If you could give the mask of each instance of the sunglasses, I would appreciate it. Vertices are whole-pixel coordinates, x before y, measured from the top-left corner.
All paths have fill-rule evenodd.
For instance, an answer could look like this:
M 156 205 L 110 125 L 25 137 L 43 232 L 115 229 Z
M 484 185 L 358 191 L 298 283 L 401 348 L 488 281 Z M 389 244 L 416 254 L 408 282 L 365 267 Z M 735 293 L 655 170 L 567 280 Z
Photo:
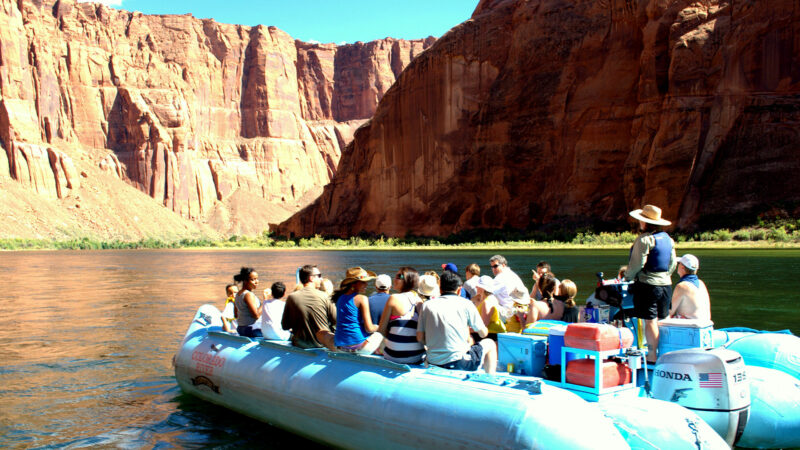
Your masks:
M 397 274 L 396 274 L 395 278 L 398 279 L 403 280 L 404 278 L 403 274 L 401 273 Z
M 495 264 L 491 265 L 491 268 L 498 268 L 499 266 L 498 264 Z

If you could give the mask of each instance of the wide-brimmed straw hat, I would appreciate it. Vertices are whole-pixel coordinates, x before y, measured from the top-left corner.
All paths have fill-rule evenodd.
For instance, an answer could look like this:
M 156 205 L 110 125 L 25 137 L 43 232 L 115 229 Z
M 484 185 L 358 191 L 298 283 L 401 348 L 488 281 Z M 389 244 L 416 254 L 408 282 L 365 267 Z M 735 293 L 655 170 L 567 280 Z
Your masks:
M 419 282 L 417 292 L 422 295 L 428 297 L 437 297 L 440 295 L 439 288 L 436 278 L 431 275 L 423 275 L 419 277 Z
M 630 212 L 629 215 L 637 220 L 655 225 L 664 226 L 672 225 L 670 221 L 666 220 L 661 217 L 662 212 L 661 209 L 653 205 L 646 205 L 641 209 L 637 209 Z
M 514 302 L 522 305 L 526 305 L 530 304 L 531 300 L 527 288 L 522 286 L 520 286 L 515 288 L 510 292 L 509 296 Z
M 346 270 L 345 278 L 340 282 L 340 289 L 347 285 L 357 281 L 362 281 L 366 282 L 372 280 L 374 280 L 377 276 L 376 272 L 368 271 L 360 267 L 353 267 Z

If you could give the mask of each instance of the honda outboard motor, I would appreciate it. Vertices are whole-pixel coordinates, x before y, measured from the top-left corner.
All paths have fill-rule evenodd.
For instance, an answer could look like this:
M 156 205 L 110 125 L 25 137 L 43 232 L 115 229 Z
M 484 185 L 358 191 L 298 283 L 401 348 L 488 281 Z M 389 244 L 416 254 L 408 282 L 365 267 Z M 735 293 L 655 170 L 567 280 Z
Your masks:
M 722 348 L 703 349 L 694 348 L 670 352 L 660 357 L 653 372 L 652 391 L 653 398 L 674 402 L 694 412 L 713 428 L 732 448 L 739 439 L 744 431 L 749 416 L 750 404 L 750 391 L 743 359 L 737 352 Z

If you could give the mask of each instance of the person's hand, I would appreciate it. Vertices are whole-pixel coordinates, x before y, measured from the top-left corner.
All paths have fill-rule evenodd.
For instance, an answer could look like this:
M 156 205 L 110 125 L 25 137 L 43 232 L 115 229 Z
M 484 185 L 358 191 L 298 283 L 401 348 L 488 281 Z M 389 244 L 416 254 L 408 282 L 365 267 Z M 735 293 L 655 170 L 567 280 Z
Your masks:
M 536 269 L 532 269 L 532 278 L 534 282 L 538 282 L 540 275 Z

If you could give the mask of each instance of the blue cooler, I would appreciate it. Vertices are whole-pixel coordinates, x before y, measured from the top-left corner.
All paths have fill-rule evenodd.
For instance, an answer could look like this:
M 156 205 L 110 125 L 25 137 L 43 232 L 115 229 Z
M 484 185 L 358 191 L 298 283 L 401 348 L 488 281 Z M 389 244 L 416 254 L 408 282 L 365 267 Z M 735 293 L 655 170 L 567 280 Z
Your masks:
M 658 355 L 660 356 L 672 351 L 691 348 L 708 348 L 713 346 L 713 322 L 708 320 L 669 318 L 658 322 L 659 330 L 659 336 Z
M 547 343 L 547 337 L 531 335 L 523 335 L 516 333 L 500 333 L 497 335 L 498 343 L 498 366 L 500 370 L 505 370 L 509 364 L 513 365 L 513 373 L 531 376 L 541 376 L 546 361 Z
M 550 328 L 548 339 L 549 346 L 548 355 L 548 365 L 561 365 L 561 350 L 564 345 L 564 335 L 567 329 L 567 325 L 557 325 Z M 567 353 L 565 363 L 577 358 L 575 354 L 571 353 Z
M 563 321 L 555 320 L 540 320 L 530 324 L 528 324 L 522 332 L 525 335 L 534 335 L 548 337 L 550 328 L 557 325 L 567 325 L 567 323 Z

